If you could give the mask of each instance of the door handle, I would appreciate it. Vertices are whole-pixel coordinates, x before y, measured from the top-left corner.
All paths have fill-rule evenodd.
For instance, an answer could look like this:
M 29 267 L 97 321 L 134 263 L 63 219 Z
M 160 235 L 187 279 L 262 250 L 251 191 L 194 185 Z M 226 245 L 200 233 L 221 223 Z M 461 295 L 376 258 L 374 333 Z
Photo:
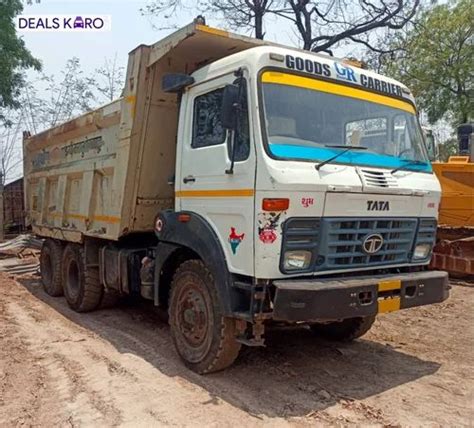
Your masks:
M 194 176 L 190 175 L 189 175 L 185 177 L 184 176 L 183 181 L 185 184 L 189 182 L 195 182 L 196 180 Z

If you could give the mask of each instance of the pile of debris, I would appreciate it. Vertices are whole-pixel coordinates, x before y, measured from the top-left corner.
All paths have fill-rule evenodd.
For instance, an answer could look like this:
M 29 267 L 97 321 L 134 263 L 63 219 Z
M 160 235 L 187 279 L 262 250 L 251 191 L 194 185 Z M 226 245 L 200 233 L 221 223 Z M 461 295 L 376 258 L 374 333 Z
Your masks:
M 35 236 L 24 234 L 26 235 L 20 235 L 13 239 L 0 243 L 0 270 L 8 273 L 18 275 L 35 273 L 39 271 L 39 255 L 43 242 L 43 240 L 33 237 Z

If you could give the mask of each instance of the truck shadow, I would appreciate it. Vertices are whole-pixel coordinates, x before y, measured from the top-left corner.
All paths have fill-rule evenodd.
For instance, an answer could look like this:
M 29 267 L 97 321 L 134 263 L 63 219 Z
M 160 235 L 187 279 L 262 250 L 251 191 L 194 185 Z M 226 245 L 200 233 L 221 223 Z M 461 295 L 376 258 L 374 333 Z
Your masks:
M 111 344 L 121 353 L 131 353 L 145 360 L 166 376 L 183 378 L 206 390 L 211 398 L 200 404 L 213 406 L 222 400 L 258 418 L 262 415 L 273 417 L 305 416 L 312 412 L 321 411 L 341 401 L 361 400 L 434 373 L 439 369 L 440 364 L 430 361 L 426 361 L 379 342 L 361 339 L 349 345 L 335 344 L 316 339 L 307 328 L 275 327 L 267 332 L 266 348 L 244 348 L 234 366 L 222 372 L 201 377 L 185 368 L 174 350 L 167 325 L 151 303 L 144 301 L 132 302 L 113 309 L 101 310 L 92 313 L 78 314 L 71 310 L 63 298 L 53 298 L 45 294 L 37 279 L 18 279 L 31 294 L 74 323 L 98 335 Z

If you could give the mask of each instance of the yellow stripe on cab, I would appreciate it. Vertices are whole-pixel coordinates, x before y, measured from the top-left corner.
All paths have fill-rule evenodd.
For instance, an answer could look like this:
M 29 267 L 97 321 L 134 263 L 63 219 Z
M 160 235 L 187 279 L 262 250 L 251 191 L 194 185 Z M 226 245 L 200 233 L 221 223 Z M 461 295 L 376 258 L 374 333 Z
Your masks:
M 185 198 L 199 197 L 203 198 L 226 197 L 249 197 L 254 196 L 255 192 L 254 189 L 226 189 L 221 190 L 184 190 L 175 192 L 175 196 Z
M 262 78 L 262 82 L 269 83 L 293 86 L 308 89 L 315 90 L 332 94 L 358 99 L 384 105 L 406 111 L 415 115 L 415 108 L 408 102 L 401 100 L 359 89 L 339 84 L 312 78 L 304 77 L 291 74 L 272 71 L 263 72 Z

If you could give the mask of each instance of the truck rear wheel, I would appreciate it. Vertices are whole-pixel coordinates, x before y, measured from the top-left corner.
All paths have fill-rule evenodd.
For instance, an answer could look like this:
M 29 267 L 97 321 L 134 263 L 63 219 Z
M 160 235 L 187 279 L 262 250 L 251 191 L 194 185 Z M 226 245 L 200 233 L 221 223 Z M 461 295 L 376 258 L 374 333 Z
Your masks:
M 48 294 L 55 297 L 64 295 L 63 294 L 61 261 L 62 259 L 62 246 L 60 242 L 50 239 L 46 239 L 42 247 L 40 257 L 40 264 L 41 278 L 44 290 Z
M 103 288 L 100 282 L 98 269 L 94 268 L 87 268 L 85 265 L 84 251 L 82 247 L 76 244 L 68 244 L 64 251 L 62 261 L 62 277 L 64 289 L 64 293 L 69 306 L 74 310 L 78 312 L 87 312 L 96 309 L 100 304 L 103 292 Z
M 341 321 L 324 324 L 314 324 L 310 326 L 313 333 L 326 339 L 338 341 L 352 341 L 362 336 L 370 330 L 377 316 L 373 315 L 368 317 L 361 317 L 346 319 Z
M 178 352 L 187 367 L 196 372 L 202 374 L 209 373 L 221 370 L 231 365 L 237 357 L 241 346 L 235 339 L 235 320 L 223 316 L 221 307 L 218 298 L 214 278 L 201 260 L 189 260 L 182 263 L 175 273 L 172 282 L 169 309 L 169 319 L 173 341 Z

